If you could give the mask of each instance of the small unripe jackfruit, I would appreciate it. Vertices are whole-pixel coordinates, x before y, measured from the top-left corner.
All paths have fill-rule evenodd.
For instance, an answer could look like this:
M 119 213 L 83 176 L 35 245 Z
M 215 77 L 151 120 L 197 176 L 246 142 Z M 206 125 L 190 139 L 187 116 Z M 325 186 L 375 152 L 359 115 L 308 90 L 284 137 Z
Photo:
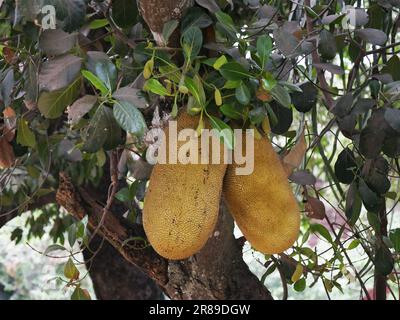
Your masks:
M 214 231 L 218 217 L 223 181 L 227 166 L 223 164 L 190 164 L 184 165 L 178 162 L 178 164 L 157 164 L 153 171 L 145 200 L 143 215 L 144 228 L 149 241 L 155 250 L 162 256 L 171 260 L 181 260 L 191 257 L 202 249 Z M 178 131 L 188 128 L 196 130 L 199 124 L 200 118 L 190 116 L 184 112 L 178 119 Z M 178 148 L 185 144 L 178 141 Z M 168 128 L 166 142 L 168 147 Z M 199 150 L 199 159 L 201 159 L 201 154 Z
M 264 137 L 260 140 L 255 139 L 254 158 L 254 173 L 247 176 L 236 175 L 237 164 L 229 166 L 224 184 L 224 195 L 228 208 L 235 219 L 240 229 L 246 238 L 255 249 L 265 254 L 277 254 L 289 249 L 298 238 L 300 226 L 300 210 L 290 186 L 283 167 L 269 140 Z

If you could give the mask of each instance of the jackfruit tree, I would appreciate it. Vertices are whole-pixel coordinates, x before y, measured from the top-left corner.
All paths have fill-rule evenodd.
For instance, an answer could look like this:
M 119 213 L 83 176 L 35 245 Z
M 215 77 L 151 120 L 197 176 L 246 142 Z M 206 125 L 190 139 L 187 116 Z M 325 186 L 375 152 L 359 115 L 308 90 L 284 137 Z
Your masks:
M 320 1 L 240 0 L 0 0 L 0 228 L 20 215 L 26 216 L 26 225 L 13 230 L 10 241 L 25 245 L 21 240 L 49 235 L 54 243 L 43 253 L 49 260 L 67 256 L 61 281 L 71 290 L 73 299 L 90 299 L 77 266 L 86 265 L 98 299 L 162 299 L 164 295 L 172 299 L 280 299 L 270 292 L 271 277 L 279 276 L 284 300 L 297 292 L 296 297 L 320 284 L 328 299 L 344 292 L 350 283 L 359 299 L 399 299 L 400 243 L 399 194 L 400 156 L 400 2 L 396 0 L 326 0 Z M 255 143 L 253 174 L 241 176 L 235 173 L 242 163 L 182 164 L 153 164 L 147 156 L 159 143 L 156 133 L 165 132 L 173 119 L 178 119 L 178 129 L 193 129 L 200 138 L 204 129 L 215 129 L 220 150 L 237 148 L 235 129 L 250 129 Z M 84 261 L 75 258 L 82 253 Z

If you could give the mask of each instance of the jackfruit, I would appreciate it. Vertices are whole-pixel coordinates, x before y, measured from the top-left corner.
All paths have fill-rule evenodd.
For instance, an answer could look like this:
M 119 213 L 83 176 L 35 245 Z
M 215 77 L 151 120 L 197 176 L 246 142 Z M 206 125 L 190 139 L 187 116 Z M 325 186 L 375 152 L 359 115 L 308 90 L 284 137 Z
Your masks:
M 190 257 L 197 253 L 203 248 L 215 229 L 219 213 L 219 207 L 222 194 L 223 181 L 227 166 L 223 164 L 182 164 L 178 162 L 178 164 L 158 164 L 154 167 L 145 199 L 143 215 L 143 223 L 146 234 L 150 243 L 157 253 L 170 260 L 182 260 Z M 191 117 L 186 112 L 178 117 L 178 133 L 183 129 L 188 128 L 196 130 L 200 121 L 200 117 Z M 169 153 L 168 128 L 165 132 L 167 136 L 165 143 L 167 143 L 167 156 Z M 178 142 L 178 149 L 187 143 Z M 199 148 L 198 154 L 199 160 L 202 155 Z M 221 147 L 221 152 L 225 148 Z M 212 146 L 212 140 L 209 145 Z
M 259 140 L 255 139 L 254 146 L 254 172 L 250 175 L 236 175 L 236 169 L 241 166 L 234 164 L 229 166 L 225 178 L 223 194 L 228 208 L 245 237 L 256 250 L 265 254 L 277 254 L 289 249 L 298 238 L 300 227 L 300 210 L 289 183 L 282 165 L 269 140 L 264 137 Z

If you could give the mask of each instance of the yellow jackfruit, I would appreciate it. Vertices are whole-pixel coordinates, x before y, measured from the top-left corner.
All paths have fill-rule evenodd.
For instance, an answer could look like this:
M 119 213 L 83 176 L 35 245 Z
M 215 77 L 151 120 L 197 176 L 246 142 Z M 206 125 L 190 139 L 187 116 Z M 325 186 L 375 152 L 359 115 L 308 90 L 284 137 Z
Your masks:
M 300 210 L 289 183 L 282 165 L 269 140 L 264 137 L 260 140 L 255 139 L 254 168 L 253 174 L 246 176 L 236 175 L 237 164 L 228 167 L 227 173 L 224 184 L 224 196 L 227 206 L 245 237 L 256 250 L 266 254 L 277 254 L 289 249 L 298 238 L 300 226 Z
M 227 166 L 223 164 L 179 164 L 157 164 L 153 170 L 145 200 L 143 215 L 144 228 L 149 241 L 155 250 L 162 256 L 171 260 L 183 260 L 199 252 L 204 246 L 214 231 L 218 217 L 223 181 Z M 178 132 L 183 129 L 188 128 L 196 130 L 199 124 L 200 118 L 183 113 L 178 119 Z M 186 142 L 178 142 L 178 147 L 182 147 Z M 168 130 L 166 130 L 167 138 L 166 142 L 168 147 Z M 198 150 L 200 160 L 201 154 Z

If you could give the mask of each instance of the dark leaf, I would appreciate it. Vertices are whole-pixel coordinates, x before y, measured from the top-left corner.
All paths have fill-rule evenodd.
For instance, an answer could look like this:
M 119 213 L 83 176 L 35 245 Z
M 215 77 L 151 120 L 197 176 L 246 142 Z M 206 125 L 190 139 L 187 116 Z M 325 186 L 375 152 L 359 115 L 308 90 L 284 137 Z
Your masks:
M 68 109 L 68 120 L 71 125 L 75 125 L 88 113 L 89 113 L 96 103 L 98 99 L 96 96 L 86 95 L 85 96 L 79 99 L 75 102 Z
M 374 45 L 376 45 L 383 46 L 386 42 L 388 38 L 387 37 L 386 33 L 380 30 L 376 29 L 368 28 L 364 28 L 366 29 L 356 30 L 355 32 L 359 37 L 365 41 Z
M 316 198 L 308 196 L 306 206 L 305 205 L 307 215 L 310 219 L 314 219 L 321 220 L 325 219 L 326 215 L 326 211 L 324 203 L 320 200 Z
M 312 110 L 316 105 L 318 97 L 318 91 L 316 87 L 310 82 L 306 82 L 299 87 L 303 91 L 301 92 L 295 92 L 291 94 L 291 96 L 292 102 L 296 109 L 300 112 L 306 113 Z
M 79 95 L 79 91 L 81 87 L 81 78 L 79 77 L 74 81 L 67 87 L 56 91 L 48 92 L 44 92 L 40 95 L 38 103 L 38 107 L 41 113 L 45 118 L 52 119 L 56 119 L 61 117 L 67 107 L 72 104 Z
M 43 64 L 40 71 L 39 78 L 39 82 L 40 90 L 47 91 L 55 91 L 59 90 L 68 86 L 77 78 L 80 73 L 82 64 L 82 59 L 73 55 L 65 55 L 48 61 Z
M 120 128 L 115 119 L 113 115 L 113 111 L 109 108 L 103 105 L 97 109 L 97 110 L 90 122 L 88 126 L 83 133 L 83 137 L 84 143 L 83 151 L 90 153 L 95 153 L 99 151 L 104 146 L 106 149 L 111 150 L 116 147 L 121 141 L 121 132 Z
M 375 255 L 374 263 L 376 268 L 376 271 L 380 274 L 384 276 L 388 276 L 393 271 L 394 265 L 394 261 L 392 255 L 390 251 L 387 247 L 382 245 L 377 251 Z
M 112 15 L 113 19 L 118 26 L 122 28 L 126 28 L 133 27 L 136 22 L 136 20 L 138 13 L 138 9 L 137 4 L 135 0 L 113 0 L 112 7 Z
M 385 138 L 385 134 L 382 130 L 367 126 L 361 133 L 360 138 L 360 147 L 359 147 L 361 154 L 365 156 L 368 159 L 373 159 L 377 157 L 382 152 L 383 145 Z
M 203 9 L 198 7 L 194 7 L 189 10 L 183 19 L 181 23 L 181 27 L 183 32 L 194 26 L 202 29 L 207 27 L 211 25 L 213 22 L 211 18 Z
M 360 196 L 366 209 L 371 212 L 377 212 L 382 202 L 380 197 L 374 192 L 369 188 L 365 181 L 361 179 L 359 182 L 359 190 Z
M 201 6 L 205 8 L 211 12 L 211 13 L 215 13 L 219 11 L 220 11 L 220 7 L 218 5 L 215 0 L 196 0 L 196 3 Z
M 123 87 L 114 92 L 113 97 L 114 98 L 120 101 L 123 101 L 128 102 L 135 106 L 137 108 L 142 109 L 146 109 L 149 105 L 142 91 L 141 90 L 129 87 Z
M 274 32 L 274 39 L 279 50 L 287 57 L 295 57 L 301 54 L 301 48 L 299 40 L 291 33 L 286 30 L 283 28 L 277 28 Z
M 293 113 L 292 109 L 288 108 L 286 108 L 277 103 L 273 102 L 270 106 L 276 118 L 277 122 L 275 124 L 272 120 L 271 123 L 271 128 L 272 132 L 279 135 L 283 135 L 284 134 L 288 131 L 292 124 L 293 120 Z
M 399 133 L 400 133 L 400 111 L 399 109 L 395 109 L 387 108 L 385 112 L 385 119 L 388 124 L 395 130 Z
M 46 55 L 53 56 L 60 55 L 64 54 L 68 52 L 76 45 L 77 41 L 77 33 L 67 33 L 59 29 L 54 30 L 45 30 L 41 36 L 39 44 L 40 48 Z
M 219 70 L 221 74 L 226 80 L 230 80 L 234 81 L 243 80 L 251 77 L 251 74 L 240 64 L 236 62 L 229 62 L 225 64 Z
M 341 131 L 344 136 L 350 139 L 353 139 L 353 135 L 354 135 L 359 132 L 356 129 L 357 119 L 356 115 L 352 114 L 349 115 L 338 119 L 338 124 Z
M 298 172 L 294 172 L 289 178 L 292 182 L 296 183 L 296 184 L 305 186 L 307 185 L 311 186 L 315 185 L 317 181 L 313 174 L 307 171 L 296 171 Z
M 382 74 L 390 74 L 392 77 L 392 81 L 400 81 L 400 59 L 397 55 L 393 55 L 386 64 L 386 65 L 381 71 Z
M 134 106 L 130 103 L 125 101 L 120 101 L 115 103 L 114 108 L 114 116 L 117 121 L 123 129 L 127 132 L 139 137 L 143 136 L 147 127 L 143 114 Z
M 352 94 L 350 93 L 341 97 L 337 100 L 334 108 L 333 111 L 334 114 L 339 117 L 342 118 L 349 114 L 350 111 L 352 107 L 354 100 L 354 98 Z
M 335 58 L 337 51 L 336 39 L 335 38 L 330 32 L 325 29 L 323 29 L 320 34 L 319 39 L 319 41 L 318 50 L 322 57 L 327 60 L 331 60 Z
M 47 4 L 55 6 L 56 11 L 57 19 L 61 21 L 63 29 L 67 32 L 71 32 L 76 30 L 83 25 L 86 17 L 86 6 L 87 8 L 86 0 L 44 0 L 43 5 Z
M 318 69 L 327 71 L 333 74 L 342 75 L 345 73 L 343 69 L 339 66 L 328 63 L 314 63 L 313 66 Z
M 361 115 L 366 113 L 372 109 L 376 104 L 376 101 L 372 99 L 368 99 L 360 98 L 356 103 L 351 113 L 355 115 Z
M 356 225 L 354 224 L 358 221 L 361 211 L 362 207 L 362 203 L 360 195 L 357 187 L 357 183 L 355 182 L 351 184 L 347 194 L 346 202 L 346 206 L 345 213 L 350 225 Z
M 356 164 L 354 153 L 348 148 L 347 148 L 341 152 L 335 165 L 335 174 L 339 181 L 340 182 L 346 184 L 351 184 L 353 181 L 355 177 L 355 173 L 357 169 L 357 162 Z

